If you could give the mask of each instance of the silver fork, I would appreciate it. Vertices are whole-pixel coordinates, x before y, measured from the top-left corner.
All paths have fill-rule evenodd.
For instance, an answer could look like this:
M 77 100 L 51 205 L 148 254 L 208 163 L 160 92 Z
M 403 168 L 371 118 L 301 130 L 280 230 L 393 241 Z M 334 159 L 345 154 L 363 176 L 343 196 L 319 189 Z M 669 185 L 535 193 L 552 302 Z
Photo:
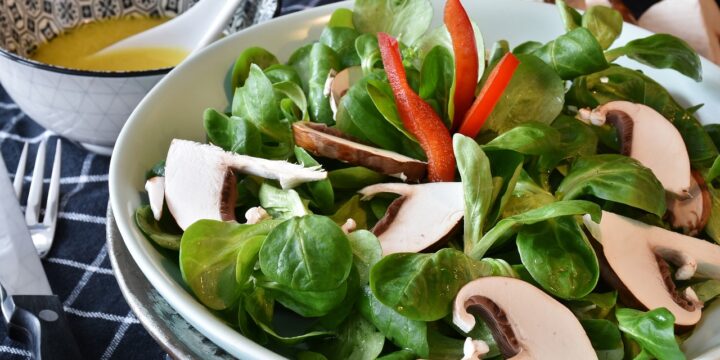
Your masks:
M 61 163 L 61 140 L 57 140 L 46 205 L 42 222 L 39 222 L 41 209 L 40 207 L 43 193 L 44 171 L 46 155 L 47 138 L 44 138 L 40 144 L 37 153 L 25 211 L 25 219 L 35 247 L 40 257 L 44 258 L 52 247 L 56 227 L 58 212 L 59 190 Z M 28 144 L 25 142 L 19 161 L 13 184 L 16 195 L 19 199 L 22 192 L 27 156 Z

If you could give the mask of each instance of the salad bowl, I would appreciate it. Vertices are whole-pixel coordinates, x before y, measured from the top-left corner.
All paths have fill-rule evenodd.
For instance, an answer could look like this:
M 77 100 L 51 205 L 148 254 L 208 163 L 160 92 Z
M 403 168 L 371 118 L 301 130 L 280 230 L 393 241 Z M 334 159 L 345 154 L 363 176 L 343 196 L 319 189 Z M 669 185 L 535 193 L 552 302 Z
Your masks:
M 343 7 L 352 8 L 353 2 L 344 2 L 289 15 L 240 32 L 216 43 L 190 58 L 165 77 L 138 106 L 123 129 L 116 144 L 110 168 L 110 190 L 111 204 L 121 234 L 132 256 L 150 282 L 183 317 L 211 340 L 234 356 L 255 359 L 272 359 L 280 356 L 246 338 L 225 323 L 199 302 L 184 283 L 176 262 L 167 258 L 143 236 L 134 221 L 135 211 L 143 202 L 142 195 L 146 170 L 165 157 L 172 140 L 176 138 L 204 142 L 206 138 L 202 120 L 205 108 L 227 109 L 231 102 L 230 75 L 235 59 L 245 48 L 261 45 L 284 61 L 299 47 L 318 39 L 334 10 Z M 469 16 L 478 24 L 486 45 L 504 39 L 515 45 L 530 40 L 548 42 L 565 31 L 554 7 L 522 0 L 507 0 L 501 2 L 490 0 L 464 2 Z M 698 83 L 677 73 L 653 69 L 628 60 L 619 61 L 622 65 L 641 70 L 667 88 L 684 107 L 704 103 L 696 114 L 703 123 L 717 122 L 715 115 L 720 113 L 720 68 L 703 58 L 703 82 Z M 720 344 L 720 338 L 711 336 L 685 352 L 702 359 L 718 358 L 716 346 Z M 634 39 L 651 35 L 646 31 L 625 23 L 623 33 L 616 43 L 623 44 Z M 434 9 L 433 28 L 442 22 L 443 0 L 433 0 L 432 4 Z

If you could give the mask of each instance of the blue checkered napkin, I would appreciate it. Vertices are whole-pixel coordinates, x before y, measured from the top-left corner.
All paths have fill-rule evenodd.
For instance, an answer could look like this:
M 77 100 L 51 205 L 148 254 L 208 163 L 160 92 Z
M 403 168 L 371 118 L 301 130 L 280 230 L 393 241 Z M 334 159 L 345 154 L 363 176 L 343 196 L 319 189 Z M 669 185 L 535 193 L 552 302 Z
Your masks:
M 91 154 L 62 139 L 63 147 L 59 215 L 55 244 L 43 264 L 54 292 L 63 301 L 68 320 L 81 349 L 86 359 L 128 359 L 132 358 L 155 359 L 164 359 L 164 353 L 142 327 L 125 302 L 111 269 L 105 244 L 105 215 L 108 199 L 108 158 Z M 46 137 L 50 138 L 48 149 L 54 150 L 54 142 L 60 139 L 46 131 L 23 114 L 0 86 L 0 150 L 10 173 L 15 173 L 20 152 L 24 142 L 30 143 L 30 170 L 39 142 Z M 4 326 L 0 326 L 0 359 L 27 359 L 30 353 L 21 346 L 6 338 Z M 48 183 L 52 161 L 47 161 L 45 175 Z M 29 188 L 30 177 L 26 175 L 24 189 Z

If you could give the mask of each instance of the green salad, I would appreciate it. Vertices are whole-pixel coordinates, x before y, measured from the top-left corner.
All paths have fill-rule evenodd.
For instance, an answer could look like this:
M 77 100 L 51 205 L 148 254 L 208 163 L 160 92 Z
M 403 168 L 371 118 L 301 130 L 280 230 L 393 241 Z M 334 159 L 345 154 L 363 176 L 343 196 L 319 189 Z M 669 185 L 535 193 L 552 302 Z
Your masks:
M 694 114 L 702 106 L 682 107 L 664 87 L 639 71 L 613 63 L 622 56 L 701 81 L 701 59 L 684 41 L 661 33 L 613 47 L 624 25 L 621 14 L 608 7 L 593 7 L 582 13 L 556 1 L 566 32 L 550 42 L 486 43 L 459 0 L 447 0 L 443 14 L 435 14 L 428 0 L 357 0 L 353 9 L 336 9 L 318 40 L 297 49 L 285 63 L 261 46 L 242 50 L 231 70 L 232 102 L 227 109 L 206 109 L 203 119 L 208 144 L 174 139 L 165 158 L 147 172 L 148 204 L 136 210 L 136 224 L 149 239 L 178 265 L 189 291 L 222 320 L 248 338 L 286 357 L 302 359 L 685 359 L 681 346 L 699 327 L 703 312 L 720 293 L 720 155 L 720 125 L 702 126 Z M 433 15 L 445 17 L 442 27 L 429 29 Z

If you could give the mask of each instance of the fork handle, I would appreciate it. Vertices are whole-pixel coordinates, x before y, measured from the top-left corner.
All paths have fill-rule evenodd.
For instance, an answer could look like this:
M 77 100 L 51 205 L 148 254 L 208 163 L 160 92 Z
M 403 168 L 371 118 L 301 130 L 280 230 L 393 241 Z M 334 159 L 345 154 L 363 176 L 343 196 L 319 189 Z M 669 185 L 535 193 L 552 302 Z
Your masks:
M 32 352 L 34 360 L 63 359 L 83 359 L 74 337 L 68 325 L 61 302 L 57 296 L 53 295 L 48 296 L 40 295 L 17 295 L 12 297 L 15 304 L 15 309 L 9 321 L 9 337 L 24 344 Z

